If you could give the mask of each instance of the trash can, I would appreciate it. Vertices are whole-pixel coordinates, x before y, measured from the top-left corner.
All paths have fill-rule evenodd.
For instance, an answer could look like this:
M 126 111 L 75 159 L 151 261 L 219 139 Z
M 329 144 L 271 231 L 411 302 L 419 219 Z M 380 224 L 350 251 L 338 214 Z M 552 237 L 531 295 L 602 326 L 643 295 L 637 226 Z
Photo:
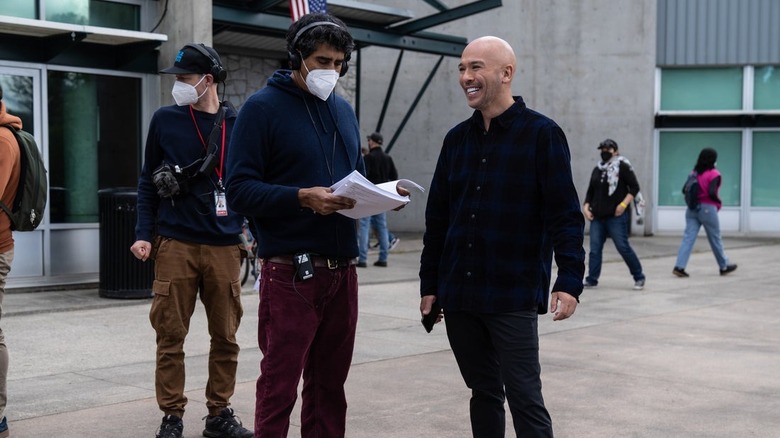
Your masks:
M 152 286 L 154 275 L 154 266 L 152 260 L 140 261 L 131 253 L 130 248 L 135 241 L 135 235 L 137 196 L 136 188 L 111 188 L 98 190 L 99 202 L 99 222 L 100 226 L 99 237 L 99 293 L 100 297 L 129 299 L 148 298 L 153 297 Z

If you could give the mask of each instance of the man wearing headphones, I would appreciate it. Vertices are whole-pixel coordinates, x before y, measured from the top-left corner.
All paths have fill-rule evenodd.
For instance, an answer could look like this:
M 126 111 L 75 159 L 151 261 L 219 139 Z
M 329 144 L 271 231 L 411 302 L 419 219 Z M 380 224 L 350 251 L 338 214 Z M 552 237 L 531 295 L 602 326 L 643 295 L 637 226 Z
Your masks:
M 208 412 L 203 433 L 205 437 L 248 438 L 254 434 L 240 425 L 229 405 L 234 391 L 239 350 L 236 335 L 242 314 L 239 272 L 241 258 L 239 237 L 243 220 L 226 201 L 224 185 L 225 170 L 224 159 L 236 116 L 235 111 L 218 99 L 218 84 L 224 82 L 227 75 L 215 49 L 201 44 L 187 44 L 178 52 L 173 66 L 160 71 L 177 76 L 172 91 L 176 104 L 158 109 L 151 120 L 145 150 L 145 159 L 138 186 L 136 241 L 130 249 L 139 260 L 155 259 L 154 297 L 150 312 L 150 321 L 156 332 L 157 350 L 155 385 L 158 404 L 164 415 L 156 438 L 178 438 L 182 436 L 183 424 L 182 419 L 187 401 L 184 391 L 185 384 L 184 343 L 198 296 L 204 305 L 211 339 L 209 357 L 209 376 L 205 394 Z
M 286 38 L 291 70 L 278 70 L 268 81 L 267 86 L 249 98 L 239 112 L 227 160 L 227 200 L 237 211 L 253 219 L 256 227 L 261 267 L 258 343 L 263 355 L 256 392 L 255 437 L 287 436 L 289 417 L 296 401 L 298 384 L 303 374 L 301 433 L 303 437 L 343 437 L 345 433 L 346 403 L 344 387 L 352 357 L 357 319 L 356 221 L 336 212 L 354 207 L 354 200 L 332 194 L 330 186 L 356 169 L 363 173 L 359 128 L 354 111 L 347 101 L 332 92 L 338 79 L 346 73 L 354 42 L 343 22 L 327 14 L 307 14 L 289 27 Z

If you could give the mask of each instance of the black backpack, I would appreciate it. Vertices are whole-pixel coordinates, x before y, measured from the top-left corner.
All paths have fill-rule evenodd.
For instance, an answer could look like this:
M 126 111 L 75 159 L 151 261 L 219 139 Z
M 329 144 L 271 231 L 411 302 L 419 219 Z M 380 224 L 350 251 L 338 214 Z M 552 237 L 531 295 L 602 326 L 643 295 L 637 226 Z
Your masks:
M 692 210 L 698 209 L 699 205 L 699 200 L 700 186 L 698 180 L 698 174 L 694 171 L 689 175 L 682 189 L 687 207 Z
M 47 173 L 34 137 L 28 132 L 16 129 L 10 125 L 3 125 L 13 132 L 20 149 L 21 170 L 19 184 L 12 208 L 1 202 L 0 206 L 11 219 L 11 229 L 17 231 L 32 231 L 37 228 L 43 219 L 43 215 L 47 199 L 48 190 Z

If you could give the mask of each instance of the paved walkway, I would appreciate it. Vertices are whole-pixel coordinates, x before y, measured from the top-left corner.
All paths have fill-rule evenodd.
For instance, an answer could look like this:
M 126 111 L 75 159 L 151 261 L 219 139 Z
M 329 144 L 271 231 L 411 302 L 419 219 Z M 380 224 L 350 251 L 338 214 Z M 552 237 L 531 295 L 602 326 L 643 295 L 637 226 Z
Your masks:
M 633 283 L 625 266 L 609 244 L 600 287 L 586 291 L 573 319 L 553 323 L 549 315 L 540 316 L 540 334 L 545 398 L 554 422 L 557 437 L 776 437 L 780 428 L 780 292 L 780 239 L 725 238 L 727 253 L 740 269 L 722 278 L 702 236 L 687 269 L 692 278 L 680 279 L 671 275 L 679 237 L 632 237 L 648 278 L 644 291 L 631 291 Z M 10 294 L 6 297 L 2 322 L 11 355 L 7 414 L 13 438 L 92 437 L 153 437 L 161 417 L 153 395 L 154 333 L 148 322 L 149 301 L 104 299 L 93 289 Z M 459 376 L 441 324 L 427 335 L 419 323 L 417 270 L 421 243 L 418 236 L 403 236 L 388 268 L 371 267 L 360 270 L 360 317 L 353 365 L 348 382 L 348 437 L 469 437 L 468 394 Z M 199 305 L 186 346 L 188 411 L 185 416 L 185 437 L 201 437 L 208 343 L 203 312 Z M 257 296 L 248 289 L 242 298 L 246 310 L 238 336 L 242 349 L 233 406 L 247 424 L 253 423 L 254 387 L 260 356 L 256 343 Z M 298 407 L 292 417 L 291 438 L 300 436 Z

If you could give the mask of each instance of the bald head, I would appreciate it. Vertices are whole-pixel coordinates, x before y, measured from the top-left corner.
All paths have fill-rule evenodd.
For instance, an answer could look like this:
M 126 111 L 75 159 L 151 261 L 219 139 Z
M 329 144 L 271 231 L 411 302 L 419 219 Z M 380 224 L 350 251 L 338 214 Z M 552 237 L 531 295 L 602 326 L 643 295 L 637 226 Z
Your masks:
M 501 68 L 505 66 L 511 66 L 513 73 L 516 68 L 516 58 L 512 47 L 503 39 L 493 36 L 485 36 L 476 39 L 467 45 L 462 55 L 462 59 L 467 57 L 484 60 L 486 64 Z
M 476 39 L 467 45 L 462 54 L 459 65 L 460 79 L 460 84 L 466 94 L 469 106 L 482 112 L 486 120 L 500 114 L 512 105 L 514 101 L 511 89 L 511 84 L 516 68 L 516 58 L 513 50 L 507 42 L 497 37 L 491 36 L 486 36 Z

